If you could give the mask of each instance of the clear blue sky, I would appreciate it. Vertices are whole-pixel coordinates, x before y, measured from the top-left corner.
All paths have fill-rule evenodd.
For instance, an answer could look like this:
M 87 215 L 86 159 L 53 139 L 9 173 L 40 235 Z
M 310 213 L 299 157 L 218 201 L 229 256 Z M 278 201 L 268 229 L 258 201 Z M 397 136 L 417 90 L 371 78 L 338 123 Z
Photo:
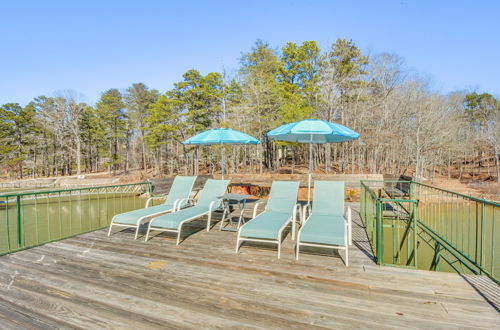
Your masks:
M 339 38 L 351 39 L 366 52 L 393 52 L 405 58 L 409 68 L 430 78 L 435 89 L 445 93 L 457 89 L 486 91 L 500 96 L 500 1 L 313 1 L 259 1 L 146 1 L 105 1 L 80 0 L 44 1 L 0 0 L 0 104 L 17 101 L 23 105 L 36 96 L 44 95 L 51 96 L 57 91 L 72 89 L 84 95 L 83 101 L 94 103 L 102 91 L 112 88 L 124 89 L 136 82 L 142 82 L 163 92 L 171 87 L 187 69 L 195 68 L 204 73 L 221 70 L 223 63 L 229 73 L 237 68 L 241 53 L 249 50 L 257 39 L 265 40 L 278 47 L 289 41 L 316 40 L 323 49 Z

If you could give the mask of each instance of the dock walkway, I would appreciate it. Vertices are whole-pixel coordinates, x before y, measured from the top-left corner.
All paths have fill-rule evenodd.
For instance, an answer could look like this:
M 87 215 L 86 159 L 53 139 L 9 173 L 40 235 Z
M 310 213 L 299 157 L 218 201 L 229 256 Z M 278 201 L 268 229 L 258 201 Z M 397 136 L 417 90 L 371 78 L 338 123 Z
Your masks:
M 377 266 L 373 261 L 373 257 L 357 212 L 354 212 L 354 244 L 350 252 L 350 267 L 346 268 L 336 252 L 305 248 L 298 261 L 294 261 L 292 237 L 287 235 L 279 261 L 274 246 L 244 243 L 238 255 L 234 253 L 236 232 L 219 231 L 218 224 L 208 233 L 204 230 L 205 221 L 197 221 L 189 225 L 184 241 L 176 247 L 174 235 L 162 232 L 146 243 L 141 239 L 134 242 L 132 231 L 126 230 L 106 237 L 106 229 L 0 257 L 0 324 L 2 329 L 35 328 L 129 328 L 140 329 L 165 328 L 180 329 L 227 328 L 304 329 L 327 328 L 481 328 L 487 329 L 500 328 L 499 313 L 459 274 L 441 273 Z

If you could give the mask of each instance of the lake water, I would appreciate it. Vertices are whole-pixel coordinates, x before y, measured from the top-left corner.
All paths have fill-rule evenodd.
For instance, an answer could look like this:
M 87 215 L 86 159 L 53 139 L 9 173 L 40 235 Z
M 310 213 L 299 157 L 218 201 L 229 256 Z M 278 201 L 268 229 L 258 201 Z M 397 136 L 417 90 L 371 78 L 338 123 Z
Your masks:
M 101 191 L 97 189 L 93 191 L 80 190 L 60 193 L 52 193 L 33 195 L 27 195 L 20 198 L 20 205 L 18 206 L 16 197 L 0 197 L 0 254 L 19 249 L 52 241 L 105 227 L 109 224 L 114 215 L 144 207 L 148 196 L 144 192 L 143 186 L 135 191 Z
M 454 265 L 464 273 L 472 273 L 469 269 L 457 261 L 457 257 L 468 258 L 474 262 L 482 265 L 484 269 L 494 274 L 500 274 L 500 226 L 498 222 L 500 218 L 500 207 L 484 206 L 484 219 L 482 215 L 483 210 L 481 205 L 470 201 L 456 202 L 434 201 L 427 201 L 423 199 L 419 201 L 418 214 L 419 222 L 427 226 L 451 246 L 455 248 L 455 255 L 441 248 L 440 255 L 436 253 L 436 241 L 434 237 L 421 227 L 417 227 L 417 240 L 416 259 L 414 252 L 414 229 L 412 225 L 408 229 L 408 219 L 397 219 L 392 211 L 384 212 L 384 263 L 405 266 L 415 266 L 419 269 L 428 270 L 436 270 L 436 258 L 441 257 L 437 270 L 455 272 Z

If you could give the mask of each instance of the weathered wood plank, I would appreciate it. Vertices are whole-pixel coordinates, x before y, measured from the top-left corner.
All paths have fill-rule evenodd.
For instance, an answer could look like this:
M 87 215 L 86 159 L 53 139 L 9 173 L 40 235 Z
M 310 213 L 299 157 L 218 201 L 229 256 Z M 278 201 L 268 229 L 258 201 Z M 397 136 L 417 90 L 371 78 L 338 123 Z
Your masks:
M 25 309 L 2 298 L 0 298 L 0 324 L 2 329 L 31 329 L 54 328 L 69 328 L 69 325 L 65 325 L 60 322 L 56 321 L 45 315 L 38 314 L 30 310 Z
M 422 297 L 417 297 L 413 294 L 399 290 L 400 291 L 392 291 L 392 296 L 383 290 L 379 293 L 368 285 L 360 286 L 353 286 L 347 282 L 347 286 L 336 279 L 329 285 L 318 289 L 337 294 L 336 301 L 350 296 L 360 300 L 349 302 L 353 305 L 360 307 L 366 302 L 375 303 L 377 307 L 382 306 L 387 311 L 391 310 L 390 305 L 383 306 L 388 297 L 394 306 L 401 308 L 406 305 L 409 308 L 416 306 L 428 304 L 438 304 L 442 302 L 452 302 L 451 298 L 444 296 L 437 296 L 439 300 L 432 299 L 432 294 L 426 295 Z M 200 286 L 203 281 L 208 279 L 208 286 L 221 281 L 214 273 L 222 275 L 229 278 L 236 276 L 244 281 L 238 285 L 245 286 L 247 279 L 242 278 L 250 272 L 245 272 L 241 275 L 234 273 L 223 274 L 228 271 L 221 269 L 211 272 L 205 273 L 203 267 L 198 267 L 195 265 L 183 263 L 178 268 L 177 274 L 172 271 L 176 269 L 176 264 L 169 260 L 168 262 L 162 261 L 168 265 L 169 275 L 175 277 L 176 275 L 187 274 L 191 280 L 196 279 L 197 286 Z M 269 276 L 278 274 L 280 273 L 262 272 L 262 280 L 252 275 L 248 275 L 248 281 L 252 281 L 255 284 L 262 286 L 264 281 L 269 281 Z M 106 259 L 108 263 L 112 261 L 109 255 L 102 252 L 98 252 L 92 257 L 88 254 L 89 259 L 96 258 L 95 261 Z M 285 278 L 281 277 L 280 281 L 286 281 L 291 285 L 298 287 L 302 284 L 299 280 L 292 278 Z M 304 276 L 307 279 L 303 281 L 307 286 L 307 281 L 315 281 L 315 288 L 319 286 L 318 281 L 313 278 Z M 342 288 L 346 289 L 356 290 L 356 293 L 346 292 L 346 290 L 338 292 Z M 366 298 L 362 296 L 369 290 L 372 298 Z M 118 264 L 115 267 L 128 268 L 128 265 Z M 322 292 L 319 291 L 313 294 L 317 297 L 321 296 Z M 463 304 L 463 299 L 458 299 L 456 303 Z M 476 301 L 471 301 L 469 307 L 473 307 Z M 429 316 L 427 312 L 421 315 L 423 318 Z M 474 313 L 480 313 L 482 310 L 475 310 Z M 400 299 L 396 305 L 394 299 Z M 228 285 L 223 285 L 226 290 Z M 143 265 L 147 263 L 147 261 L 143 261 Z M 234 279 L 230 283 L 238 281 Z M 38 259 L 38 255 L 33 257 Z M 441 309 L 436 310 L 441 313 Z M 267 288 L 271 291 L 272 287 Z M 134 258 L 135 261 L 140 258 Z M 403 301 L 404 298 L 409 301 Z M 157 259 L 160 260 L 168 260 L 166 259 Z M 376 297 L 375 302 L 373 297 Z M 393 312 L 398 312 L 398 309 Z
M 214 298 L 210 297 L 213 292 L 194 290 L 191 285 L 180 290 L 178 286 L 174 286 L 159 282 L 154 283 L 154 287 L 141 285 L 143 279 L 135 279 L 129 275 L 120 277 L 117 282 L 107 277 L 96 280 L 90 276 L 94 272 L 89 272 L 81 284 L 90 289 L 87 294 L 95 299 L 101 295 L 110 304 L 117 300 L 127 300 L 129 305 L 134 311 L 141 310 L 146 316 L 152 311 L 141 309 L 142 303 L 134 304 L 134 300 L 142 300 L 137 297 L 140 292 L 148 292 L 147 298 L 155 302 L 155 308 L 161 307 L 161 311 L 154 311 L 163 315 L 166 311 L 168 316 L 181 320 L 185 314 L 189 314 L 189 320 L 199 327 L 207 324 L 196 324 L 193 320 L 213 321 L 214 317 L 206 313 L 208 311 L 215 315 L 224 316 L 222 320 L 217 320 L 217 324 L 227 326 L 230 319 L 236 318 L 233 325 L 241 326 L 239 319 L 254 320 L 266 319 L 266 326 L 270 325 L 283 327 L 287 326 L 294 327 L 294 318 L 286 319 L 271 316 L 268 309 L 266 315 L 245 309 L 251 304 L 245 304 L 233 299 L 232 304 L 236 306 L 247 306 L 243 308 L 232 308 L 225 303 L 232 301 L 228 297 L 224 298 L 218 295 Z M 79 287 L 77 283 L 71 286 L 72 279 L 64 277 L 64 286 L 70 290 L 66 293 L 71 295 L 71 290 L 78 291 Z M 280 309 L 280 316 L 288 314 L 292 315 L 292 311 Z M 60 278 L 61 269 L 59 272 L 49 272 L 54 276 Z M 125 277 L 130 283 L 125 288 L 122 283 Z M 196 315 L 205 310 L 204 315 Z M 214 305 L 212 299 L 219 303 Z M 38 272 L 31 270 L 32 274 Z M 83 269 L 79 269 L 80 274 Z M 129 293 L 127 297 L 123 296 Z
M 107 237 L 105 231 L 95 232 L 9 255 L 0 258 L 0 322 L 5 324 L 5 328 L 45 328 L 49 327 L 92 328 L 295 328 L 457 328 L 498 328 L 498 315 L 464 279 L 454 274 L 436 273 L 376 266 L 373 262 L 363 228 L 355 216 L 354 236 L 356 245 L 350 251 L 351 266 L 346 268 L 338 254 L 312 248 L 296 262 L 293 253 L 293 243 L 289 234 L 284 243 L 281 260 L 276 259 L 276 248 L 258 244 L 249 246 L 238 254 L 234 253 L 235 233 L 218 231 L 217 225 L 207 234 L 203 220 L 187 225 L 185 241 L 177 247 L 171 234 L 159 234 L 148 242 L 134 241 L 132 232 L 126 230 Z

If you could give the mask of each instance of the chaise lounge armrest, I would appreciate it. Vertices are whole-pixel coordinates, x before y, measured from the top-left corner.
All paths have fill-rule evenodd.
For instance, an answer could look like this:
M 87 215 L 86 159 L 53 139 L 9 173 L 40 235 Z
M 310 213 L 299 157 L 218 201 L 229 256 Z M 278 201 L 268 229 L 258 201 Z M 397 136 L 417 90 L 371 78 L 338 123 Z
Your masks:
M 346 222 L 348 239 L 349 245 L 352 245 L 352 211 L 350 206 L 348 206 L 347 209 L 346 216 L 345 214 L 344 218 Z
M 148 208 L 151 201 L 155 200 L 156 199 L 166 199 L 167 197 L 167 195 L 163 196 L 157 196 L 149 197 L 146 202 L 145 207 L 146 208 Z
M 254 219 L 257 215 L 258 206 L 265 203 L 266 202 L 261 201 L 259 201 L 257 202 L 256 203 L 254 206 L 252 219 L 253 217 Z
M 195 205 L 197 200 L 198 199 L 192 198 L 182 198 L 184 199 L 179 199 L 174 202 L 174 210 L 176 211 L 180 210 L 182 205 L 187 202 L 187 205 Z
M 210 203 L 209 205 L 208 212 L 207 227 L 207 231 L 211 230 L 210 229 L 211 221 L 211 215 L 214 210 L 218 207 L 219 207 L 222 200 L 220 198 L 219 200 L 215 200 Z
M 292 220 L 292 240 L 295 240 L 296 230 L 297 212 L 299 215 L 299 220 L 301 224 L 303 220 L 302 215 L 302 209 L 301 204 L 298 203 L 294 205 Z
M 303 225 L 308 218 L 308 217 L 311 213 L 311 204 L 309 203 L 305 205 L 302 210 L 303 210 L 301 218 L 301 225 Z

